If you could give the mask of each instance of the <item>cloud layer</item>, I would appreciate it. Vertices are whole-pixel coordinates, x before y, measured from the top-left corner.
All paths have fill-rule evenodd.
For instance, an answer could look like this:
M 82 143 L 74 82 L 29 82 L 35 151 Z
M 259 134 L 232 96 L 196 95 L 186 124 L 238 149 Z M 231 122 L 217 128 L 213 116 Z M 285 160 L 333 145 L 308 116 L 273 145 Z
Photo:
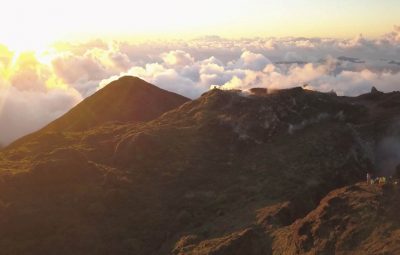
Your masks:
M 374 86 L 383 91 L 400 90 L 400 27 L 395 27 L 393 31 L 376 39 L 368 39 L 361 35 L 351 39 L 301 38 L 257 38 L 228 40 L 214 35 L 185 41 L 162 41 L 139 43 L 124 41 L 111 41 L 95 40 L 84 43 L 57 43 L 53 48 L 41 53 L 18 53 L 10 51 L 5 45 L 0 45 L 0 144 L 6 144 L 20 136 L 36 130 L 65 112 L 83 99 L 111 81 L 123 75 L 135 75 L 165 89 L 195 98 L 213 86 L 218 86 L 225 89 L 247 89 L 252 87 L 285 88 L 307 84 L 308 88 L 324 91 L 334 90 L 341 95 L 357 95 L 367 92 Z

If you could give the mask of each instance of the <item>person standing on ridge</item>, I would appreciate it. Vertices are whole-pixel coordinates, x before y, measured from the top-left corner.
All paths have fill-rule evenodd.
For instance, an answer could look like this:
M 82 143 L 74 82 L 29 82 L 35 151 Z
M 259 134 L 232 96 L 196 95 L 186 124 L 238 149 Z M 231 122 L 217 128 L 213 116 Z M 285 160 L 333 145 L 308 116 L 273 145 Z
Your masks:
M 371 175 L 368 171 L 366 176 L 367 180 L 367 184 L 371 184 Z

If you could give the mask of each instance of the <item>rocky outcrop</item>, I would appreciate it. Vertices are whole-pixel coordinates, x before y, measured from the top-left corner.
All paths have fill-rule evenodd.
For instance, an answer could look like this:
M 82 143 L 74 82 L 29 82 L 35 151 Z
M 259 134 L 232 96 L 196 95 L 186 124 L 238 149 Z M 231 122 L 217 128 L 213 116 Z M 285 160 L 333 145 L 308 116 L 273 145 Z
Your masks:
M 287 254 L 286 251 L 291 250 L 293 254 L 396 254 L 400 252 L 400 222 L 399 217 L 395 216 L 400 204 L 400 190 L 397 185 L 389 184 L 382 186 L 374 185 L 358 184 L 333 191 L 326 196 L 320 203 L 318 207 L 312 211 L 305 217 L 298 220 L 288 227 L 276 230 L 273 235 L 274 237 L 273 249 L 276 254 Z

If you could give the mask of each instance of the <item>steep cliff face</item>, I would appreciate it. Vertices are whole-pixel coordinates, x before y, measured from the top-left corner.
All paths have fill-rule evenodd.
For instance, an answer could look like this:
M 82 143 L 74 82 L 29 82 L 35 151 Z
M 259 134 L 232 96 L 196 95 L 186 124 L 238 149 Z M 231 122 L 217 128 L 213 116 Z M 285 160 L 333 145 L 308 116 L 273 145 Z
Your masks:
M 358 185 L 337 190 L 325 197 L 330 191 L 355 183 L 364 178 L 366 172 L 377 169 L 377 145 L 400 115 L 400 108 L 394 103 L 387 105 L 385 98 L 396 101 L 400 93 L 382 94 L 376 96 L 364 95 L 357 98 L 348 98 L 295 88 L 268 93 L 264 91 L 250 94 L 237 91 L 212 90 L 192 101 L 172 95 L 172 103 L 165 107 L 154 106 L 157 102 L 166 103 L 159 98 L 154 101 L 150 97 L 166 93 L 149 86 L 143 89 L 134 85 L 135 91 L 146 99 L 140 103 L 157 110 L 146 119 L 108 118 L 92 125 L 82 124 L 83 130 L 61 123 L 67 119 L 75 120 L 75 115 L 84 116 L 87 108 L 79 106 L 47 127 L 14 143 L 0 152 L 0 248 L 10 254 L 77 254 L 277 254 L 284 252 L 288 254 L 323 252 L 341 252 L 362 251 L 368 247 L 359 242 L 341 245 L 339 241 L 350 236 L 351 221 L 336 222 L 341 226 L 336 230 L 335 211 L 342 217 L 359 214 L 357 204 L 378 203 L 385 192 L 377 188 Z M 389 206 L 367 207 L 370 214 L 356 222 L 361 229 L 363 220 L 371 220 L 376 209 Z M 91 97 L 109 98 L 106 88 Z M 379 230 L 376 224 L 370 226 L 369 236 Z M 390 231 L 396 233 L 396 220 L 392 218 Z M 394 233 L 392 237 L 382 237 L 381 241 L 398 240 Z M 389 199 L 397 199 L 397 193 L 393 191 Z M 334 234 L 326 236 L 330 227 Z M 332 202 L 343 196 L 347 199 Z M 376 192 L 367 199 L 368 192 Z M 132 107 L 138 104 L 128 100 Z M 96 109 L 95 99 L 92 108 Z

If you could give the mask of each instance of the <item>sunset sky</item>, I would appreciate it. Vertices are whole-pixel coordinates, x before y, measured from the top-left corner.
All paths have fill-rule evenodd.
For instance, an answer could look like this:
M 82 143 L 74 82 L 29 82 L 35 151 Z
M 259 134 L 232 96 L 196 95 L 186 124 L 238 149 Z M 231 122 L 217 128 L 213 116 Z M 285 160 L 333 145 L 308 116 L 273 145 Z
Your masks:
M 136 1 L 119 0 L 105 1 L 62 0 L 58 1 L 38 0 L 34 1 L 18 0 L 3 0 L 0 6 L 0 147 L 23 135 L 38 129 L 63 114 L 85 98 L 122 75 L 138 76 L 160 87 L 195 99 L 211 87 L 217 86 L 223 89 L 248 89 L 252 87 L 284 88 L 308 84 L 308 88 L 323 91 L 335 91 L 340 95 L 357 95 L 368 92 L 373 85 L 384 91 L 400 90 L 400 0 L 289 0 L 283 1 L 261 0 L 214 0 L 192 1 L 184 0 L 156 1 L 152 0 Z
M 269 0 L 207 0 L 199 1 L 177 0 L 164 1 L 160 0 L 132 1 L 124 0 L 102 1 L 63 0 L 59 1 L 39 0 L 35 1 L 15 0 L 9 1 L 2 1 L 0 20 L 1 27 L 0 34 L 0 42 L 4 43 L 15 49 L 36 49 L 44 46 L 56 40 L 69 39 L 80 39 L 94 37 L 117 37 L 121 38 L 138 37 L 172 37 L 176 38 L 209 35 L 217 35 L 228 37 L 278 36 L 333 37 L 352 37 L 361 33 L 369 37 L 376 37 L 388 31 L 399 22 L 400 1 L 394 0 L 341 0 L 337 1 L 325 0 L 287 0 L 283 1 Z

